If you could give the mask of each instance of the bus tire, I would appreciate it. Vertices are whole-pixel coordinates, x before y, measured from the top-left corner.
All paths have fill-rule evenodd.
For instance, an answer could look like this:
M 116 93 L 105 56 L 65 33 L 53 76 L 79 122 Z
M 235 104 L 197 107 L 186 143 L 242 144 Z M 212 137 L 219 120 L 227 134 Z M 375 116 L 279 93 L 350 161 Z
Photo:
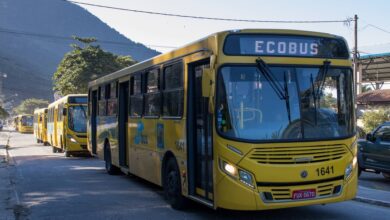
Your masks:
M 163 185 L 165 198 L 167 201 L 171 206 L 173 208 L 177 210 L 182 210 L 186 208 L 188 202 L 186 198 L 182 195 L 181 188 L 181 182 L 179 169 L 175 159 L 171 156 L 166 163 L 164 173 Z
M 65 150 L 65 157 L 70 157 L 71 155 L 71 153 L 69 151 Z
M 53 153 L 57 153 L 58 151 L 56 147 L 52 146 L 52 151 Z
M 65 152 L 66 154 L 66 151 L 63 144 L 62 137 L 61 135 L 60 137 L 60 148 L 61 146 L 60 152 Z
M 104 156 L 105 166 L 106 172 L 110 175 L 117 175 L 119 172 L 119 168 L 117 167 L 112 164 L 111 155 L 110 145 L 108 141 L 107 140 L 104 146 Z

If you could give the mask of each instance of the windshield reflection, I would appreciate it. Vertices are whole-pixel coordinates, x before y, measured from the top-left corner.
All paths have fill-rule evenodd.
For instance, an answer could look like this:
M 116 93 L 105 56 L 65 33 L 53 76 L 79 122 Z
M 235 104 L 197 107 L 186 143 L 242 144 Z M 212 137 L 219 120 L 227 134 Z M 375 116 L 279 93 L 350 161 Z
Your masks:
M 33 116 L 22 116 L 21 118 L 21 122 L 22 126 L 33 126 Z
M 352 78 L 350 69 L 341 69 L 331 68 L 323 74 L 320 67 L 270 67 L 274 80 L 282 86 L 289 96 L 281 98 L 272 86 L 276 84 L 267 80 L 259 69 L 254 66 L 226 66 L 221 69 L 218 81 L 217 126 L 219 133 L 228 137 L 256 141 L 268 140 L 315 139 L 335 138 L 349 136 L 354 133 L 352 94 Z
M 69 107 L 68 114 L 68 125 L 69 129 L 73 130 L 73 131 L 81 133 L 85 133 L 87 128 L 87 123 L 86 125 L 87 119 L 87 117 L 86 112 L 87 106 L 80 105 L 78 106 L 73 106 Z

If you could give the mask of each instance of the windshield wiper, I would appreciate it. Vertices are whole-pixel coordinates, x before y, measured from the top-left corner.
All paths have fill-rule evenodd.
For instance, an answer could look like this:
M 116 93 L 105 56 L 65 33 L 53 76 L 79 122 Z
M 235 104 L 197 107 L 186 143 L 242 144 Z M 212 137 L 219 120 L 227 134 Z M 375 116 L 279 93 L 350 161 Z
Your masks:
M 286 72 L 284 75 L 284 87 L 276 80 L 274 75 L 266 63 L 260 58 L 259 57 L 256 61 L 257 66 L 260 71 L 268 81 L 273 89 L 277 95 L 281 100 L 285 100 L 287 113 L 288 115 L 289 122 L 291 122 L 291 117 L 289 101 L 288 84 L 287 86 Z
M 315 89 L 314 82 L 312 74 L 310 76 L 312 91 L 313 100 L 314 104 L 315 118 L 315 125 L 317 125 L 317 100 L 320 100 L 320 91 L 321 93 L 326 79 L 326 76 L 328 72 L 331 62 L 327 60 L 325 60 L 320 68 L 318 72 L 317 77 L 319 79 L 320 83 L 318 86 L 316 92 Z
M 315 95 L 316 95 L 316 99 L 319 99 L 320 94 L 320 90 L 321 92 L 324 85 L 326 77 L 327 74 L 330 66 L 331 62 L 327 60 L 326 59 L 323 63 L 323 64 L 320 69 L 320 74 L 321 72 L 320 78 L 321 76 L 320 80 L 320 84 L 317 89 L 317 91 Z

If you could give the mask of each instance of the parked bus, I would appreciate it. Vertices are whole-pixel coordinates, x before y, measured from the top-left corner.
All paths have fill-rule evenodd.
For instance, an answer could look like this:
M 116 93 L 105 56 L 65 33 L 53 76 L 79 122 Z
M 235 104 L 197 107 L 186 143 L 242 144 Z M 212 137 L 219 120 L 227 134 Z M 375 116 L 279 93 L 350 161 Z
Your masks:
M 38 143 L 42 143 L 46 146 L 48 144 L 47 135 L 47 115 L 48 109 L 46 108 L 40 108 L 42 109 L 38 109 L 34 110 L 34 135 L 37 142 Z
M 354 116 L 353 81 L 349 51 L 345 40 L 337 36 L 323 33 L 289 30 L 237 30 L 217 33 L 181 48 L 142 62 L 95 80 L 89 83 L 89 97 L 88 148 L 92 154 L 104 160 L 108 174 L 115 174 L 118 170 L 135 175 L 163 187 L 168 202 L 176 209 L 183 208 L 188 198 L 214 208 L 241 210 L 262 210 L 338 202 L 353 199 L 357 190 L 356 129 Z
M 20 114 L 14 118 L 14 124 L 15 130 L 21 133 L 33 133 L 33 115 L 27 114 Z
M 48 105 L 48 120 L 47 137 L 49 142 L 53 149 L 53 153 L 64 152 L 66 157 L 77 154 L 84 154 L 88 153 L 87 146 L 86 121 L 87 119 L 87 95 L 81 94 L 71 94 L 73 95 L 68 95 Z

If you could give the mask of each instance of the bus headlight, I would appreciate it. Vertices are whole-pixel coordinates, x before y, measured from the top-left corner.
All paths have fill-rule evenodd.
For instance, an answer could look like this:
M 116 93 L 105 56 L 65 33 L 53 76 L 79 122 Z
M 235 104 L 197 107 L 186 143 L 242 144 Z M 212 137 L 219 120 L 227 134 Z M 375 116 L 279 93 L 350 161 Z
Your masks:
M 68 134 L 67 136 L 69 140 L 73 143 L 77 143 L 77 142 L 72 136 Z
M 236 177 L 237 177 L 237 168 L 233 165 L 224 161 L 222 161 L 222 167 L 225 173 L 231 176 Z
M 354 168 L 355 168 L 357 163 L 357 159 L 356 155 L 353 159 L 353 161 L 349 164 L 348 165 L 345 170 L 345 178 L 346 180 L 350 177 L 352 173 Z
M 221 168 L 224 172 L 225 173 L 231 177 L 232 177 L 237 180 L 237 179 L 242 183 L 249 187 L 254 188 L 254 179 L 252 174 L 244 170 L 238 168 L 234 165 L 222 160 L 220 160 L 220 166 Z

